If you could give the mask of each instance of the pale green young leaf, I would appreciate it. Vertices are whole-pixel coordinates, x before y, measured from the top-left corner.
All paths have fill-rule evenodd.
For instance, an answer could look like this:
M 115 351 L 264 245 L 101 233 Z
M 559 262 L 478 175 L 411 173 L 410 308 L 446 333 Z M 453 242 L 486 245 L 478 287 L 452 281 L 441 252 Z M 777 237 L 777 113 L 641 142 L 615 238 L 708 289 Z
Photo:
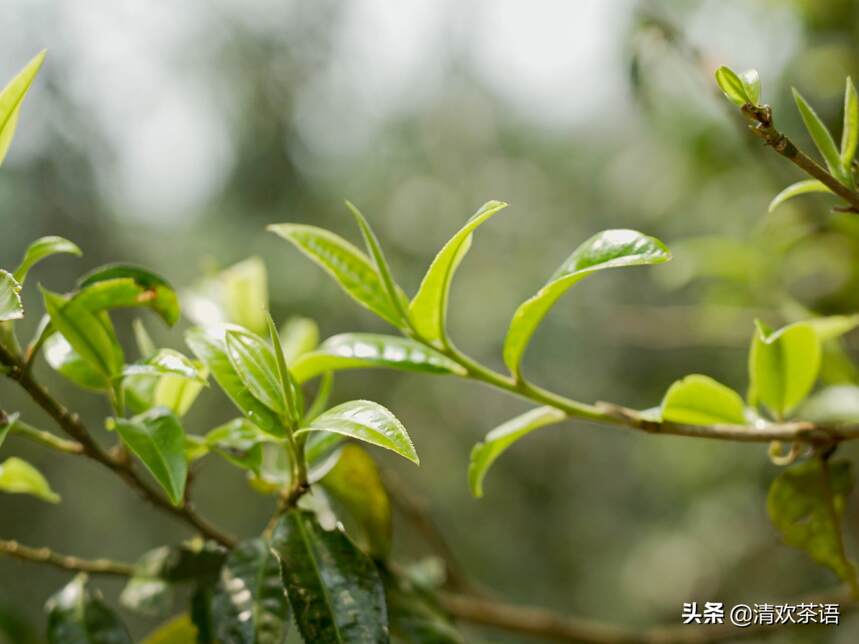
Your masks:
M 111 382 L 110 377 L 104 374 L 81 357 L 79 353 L 73 348 L 62 334 L 55 332 L 47 337 L 43 344 L 43 354 L 47 363 L 68 380 L 81 387 L 97 391 L 103 391 L 109 388 Z
M 831 190 L 821 182 L 815 179 L 809 179 L 796 182 L 786 187 L 773 198 L 768 207 L 768 211 L 771 213 L 786 201 L 798 196 L 811 193 L 831 193 Z
M 265 312 L 268 308 L 268 283 L 266 267 L 262 259 L 258 257 L 250 257 L 222 271 L 218 278 L 220 285 L 220 294 L 228 320 L 258 334 L 266 333 Z
M 172 411 L 159 407 L 129 419 L 119 418 L 113 419 L 113 424 L 123 442 L 139 459 L 165 491 L 173 504 L 177 506 L 182 504 L 187 474 L 187 461 L 185 453 L 184 431 L 178 419 Z
M 750 387 L 757 399 L 767 407 L 778 419 L 787 416 L 808 394 L 816 381 L 821 361 L 821 342 L 813 326 L 807 322 L 795 323 L 773 332 L 758 321 L 753 338 L 749 358 Z
M 470 246 L 473 232 L 483 223 L 506 207 L 506 203 L 495 201 L 489 201 L 481 207 L 443 247 L 435 257 L 422 281 L 418 291 L 409 306 L 409 318 L 414 329 L 424 339 L 435 344 L 440 344 L 445 337 L 445 325 L 450 286 L 456 269 Z
M 244 418 L 237 418 L 211 430 L 203 439 L 203 443 L 207 450 L 212 450 L 239 467 L 259 474 L 263 455 L 262 448 L 264 444 L 272 442 L 273 438 L 264 432 L 251 422 Z
M 821 342 L 826 342 L 837 338 L 855 329 L 859 324 L 859 314 L 851 315 L 837 315 L 813 318 L 803 321 L 813 328 Z
M 228 330 L 225 336 L 227 353 L 234 370 L 252 395 L 267 407 L 282 417 L 286 412 L 286 407 L 283 399 L 275 356 L 270 345 L 261 338 L 245 330 Z
M 122 376 L 156 376 L 172 375 L 187 379 L 205 382 L 205 377 L 194 362 L 179 352 L 167 348 L 158 350 L 148 358 L 140 362 L 123 366 Z
M 141 358 L 145 359 L 155 354 L 157 349 L 143 322 L 139 318 L 135 318 L 132 324 L 133 331 L 136 345 Z
M 840 154 L 842 163 L 847 173 L 851 172 L 851 165 L 854 159 L 859 139 L 859 100 L 853 80 L 848 76 L 846 80 L 844 103 L 843 125 Z
M 370 558 L 359 550 L 341 530 L 325 531 L 310 512 L 292 510 L 283 515 L 277 524 L 270 544 L 281 563 L 283 580 L 297 625 L 305 642 L 323 643 L 372 642 L 387 642 L 389 638 L 384 590 L 377 568 Z
M 796 104 L 805 125 L 815 144 L 825 161 L 830 173 L 838 179 L 842 184 L 850 185 L 839 151 L 830 132 L 818 115 L 797 90 L 793 88 L 793 93 Z
M 62 334 L 78 355 L 103 375 L 112 378 L 120 374 L 124 363 L 123 353 L 107 314 L 94 314 L 80 301 L 73 298 L 69 300 L 58 294 L 42 289 L 45 308 L 56 331 Z
M 17 457 L 10 457 L 0 464 L 0 492 L 31 495 L 51 503 L 56 503 L 60 502 L 60 496 L 53 491 L 44 476 L 32 465 Z
M 588 276 L 598 271 L 611 268 L 664 263 L 672 257 L 661 241 L 633 230 L 606 230 L 595 235 L 580 245 L 560 267 L 541 290 L 535 295 L 518 307 L 510 323 L 504 343 L 504 360 L 511 372 L 518 377 L 521 369 L 520 363 L 532 336 L 545 316 L 559 298 L 572 286 Z
M 281 341 L 275 323 L 269 314 L 266 315 L 270 340 L 277 367 L 277 374 L 280 385 L 282 404 L 293 423 L 298 423 L 303 413 L 296 385 L 288 369 Z
M 281 344 L 287 364 L 292 365 L 301 356 L 315 349 L 319 343 L 319 328 L 315 321 L 309 318 L 297 316 L 289 318 L 280 330 Z
M 233 365 L 227 351 L 225 336 L 229 331 L 247 334 L 246 330 L 234 325 L 217 324 L 204 327 L 195 327 L 188 330 L 185 335 L 186 342 L 194 354 L 209 370 L 220 387 L 246 417 L 268 433 L 281 436 L 286 432 L 277 414 L 259 400 L 251 393 Z
M 491 466 L 505 450 L 521 438 L 535 430 L 551 424 L 556 424 L 564 420 L 565 414 L 560 410 L 547 406 L 533 409 L 508 421 L 489 432 L 482 442 L 475 445 L 471 451 L 468 475 L 471 491 L 474 497 L 479 498 L 483 496 L 483 481 Z
M 389 410 L 375 402 L 363 400 L 355 400 L 333 407 L 312 420 L 310 426 L 302 428 L 296 435 L 314 431 L 322 431 L 340 434 L 394 451 L 414 463 L 419 465 L 419 459 L 409 436 L 402 424 Z
M 76 578 L 49 599 L 44 608 L 48 612 L 47 624 L 47 636 L 48 644 L 132 644 L 132 639 L 123 623 L 105 602 L 98 591 L 90 588 L 85 574 L 79 574 Z
M 829 567 L 843 580 L 851 580 L 856 574 L 854 563 L 844 557 L 840 544 L 841 523 L 847 496 L 853 484 L 850 462 L 842 461 L 829 463 L 827 479 L 818 458 L 787 467 L 773 482 L 768 493 L 767 508 L 771 521 L 787 544 L 804 550 L 819 564 Z
M 172 410 L 177 416 L 182 417 L 187 413 L 202 390 L 207 386 L 206 381 L 208 374 L 208 369 L 201 365 L 195 365 L 202 379 L 190 379 L 182 376 L 172 375 L 165 375 L 159 378 L 154 386 L 152 398 L 152 405 L 165 407 Z
M 46 54 L 44 50 L 32 59 L 0 92 L 0 166 L 4 160 L 13 139 L 23 101 L 35 77 L 42 65 Z
M 331 275 L 344 291 L 360 304 L 394 326 L 400 328 L 403 324 L 402 316 L 391 302 L 382 280 L 370 259 L 352 244 L 332 232 L 313 226 L 297 224 L 273 224 L 266 228 L 290 242 L 300 251 Z
M 741 107 L 746 104 L 754 104 L 755 102 L 749 94 L 746 84 L 743 81 L 733 70 L 725 66 L 720 66 L 715 73 L 715 78 L 718 85 L 727 98 L 737 105 Z
M 745 93 L 748 98 L 750 103 L 756 105 L 760 102 L 761 86 L 761 82 L 759 74 L 756 69 L 750 69 L 739 74 L 739 78 L 743 85 Z
M 0 269 L 0 322 L 24 318 L 24 310 L 20 295 L 21 286 L 15 278 L 11 274 L 4 270 Z
M 465 375 L 465 370 L 460 365 L 438 352 L 416 341 L 402 337 L 363 333 L 349 333 L 334 336 L 324 341 L 316 351 L 305 354 L 294 363 L 292 372 L 297 382 L 305 382 L 320 374 L 355 368 L 383 367 L 430 373 Z
M 742 425 L 746 423 L 744 402 L 740 395 L 728 387 L 705 375 L 693 374 L 673 383 L 666 393 L 661 404 L 661 416 L 663 420 L 679 423 L 699 425 L 720 424 Z
M 30 244 L 19 266 L 15 269 L 14 276 L 19 283 L 23 284 L 29 271 L 35 264 L 48 257 L 55 254 L 69 254 L 80 257 L 83 254 L 79 247 L 69 240 L 56 236 L 47 236 L 39 239 Z
M 97 268 L 86 275 L 78 282 L 79 290 L 74 299 L 82 301 L 92 311 L 132 307 L 146 307 L 157 313 L 168 325 L 173 326 L 181 316 L 178 297 L 171 284 L 158 274 L 138 266 L 122 264 L 110 264 Z

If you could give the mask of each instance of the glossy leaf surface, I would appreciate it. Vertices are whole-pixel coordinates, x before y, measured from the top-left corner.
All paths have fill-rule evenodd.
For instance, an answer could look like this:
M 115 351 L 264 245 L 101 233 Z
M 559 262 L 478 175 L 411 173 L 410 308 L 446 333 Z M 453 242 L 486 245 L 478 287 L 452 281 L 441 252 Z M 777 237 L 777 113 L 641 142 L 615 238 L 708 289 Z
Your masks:
M 746 423 L 744 401 L 738 393 L 705 375 L 693 374 L 673 383 L 664 396 L 661 406 L 661 415 L 664 420 L 678 423 L 702 425 L 717 424 L 731 424 L 742 425 Z
M 132 644 L 132 640 L 126 628 L 117 616 L 106 604 L 99 593 L 89 587 L 86 575 L 79 575 L 47 601 L 45 608 L 48 614 L 48 623 L 47 636 L 49 644 Z
M 47 236 L 39 239 L 30 244 L 25 253 L 24 257 L 14 273 L 16 280 L 23 284 L 29 271 L 35 264 L 52 255 L 57 254 L 71 254 L 75 256 L 81 256 L 82 252 L 78 246 L 69 240 L 56 236 Z
M 17 457 L 10 457 L 0 464 L 0 492 L 18 494 L 27 494 L 51 503 L 56 503 L 60 502 L 60 496 L 53 491 L 44 476 L 33 466 L 27 462 Z

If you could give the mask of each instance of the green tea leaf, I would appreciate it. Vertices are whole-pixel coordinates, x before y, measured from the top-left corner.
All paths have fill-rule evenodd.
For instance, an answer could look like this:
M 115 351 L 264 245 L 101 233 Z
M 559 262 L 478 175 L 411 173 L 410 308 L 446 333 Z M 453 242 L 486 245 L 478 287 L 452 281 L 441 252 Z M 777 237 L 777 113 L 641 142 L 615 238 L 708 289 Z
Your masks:
M 47 236 L 34 241 L 27 249 L 21 263 L 16 269 L 14 273 L 15 278 L 19 283 L 23 284 L 30 269 L 36 264 L 42 260 L 52 255 L 64 253 L 80 257 L 83 254 L 79 247 L 69 240 L 56 236 Z
M 245 416 L 266 432 L 278 436 L 285 436 L 285 429 L 276 413 L 252 395 L 235 369 L 227 352 L 225 336 L 228 331 L 247 332 L 239 327 L 232 325 L 219 324 L 205 327 L 196 327 L 188 330 L 185 336 L 186 342 L 194 354 L 211 372 L 215 380 L 227 395 Z
M 382 281 L 375 267 L 368 257 L 349 242 L 329 231 L 312 226 L 296 224 L 274 224 L 266 228 L 290 242 L 299 250 L 331 275 L 344 291 L 360 304 L 394 326 L 400 328 L 403 324 L 402 316 L 391 303 Z
M 457 630 L 451 619 L 443 610 L 435 596 L 429 590 L 418 585 L 407 577 L 382 568 L 380 571 L 385 589 L 392 641 L 404 644 L 414 642 L 432 644 L 465 644 L 465 639 Z
M 19 117 L 21 106 L 28 91 L 45 58 L 46 53 L 44 49 L 32 59 L 4 88 L 0 94 L 0 164 L 1 166 L 13 139 Z
M 132 640 L 126 628 L 115 614 L 104 602 L 99 592 L 89 588 L 86 575 L 80 574 L 60 591 L 49 599 L 45 607 L 48 614 L 48 631 L 47 636 L 49 644 L 132 644 Z
M 388 642 L 388 628 L 383 585 L 373 562 L 354 545 L 341 530 L 326 531 L 320 527 L 313 515 L 305 511 L 291 510 L 282 517 L 275 528 L 271 544 L 281 563 L 283 580 L 296 622 L 305 642 Z
M 324 431 L 340 434 L 394 451 L 418 465 L 419 460 L 411 440 L 402 424 L 389 410 L 375 402 L 363 400 L 356 400 L 341 404 L 323 413 L 313 420 L 310 426 L 299 430 L 296 435 L 314 431 Z
M 288 369 L 281 342 L 276 326 L 271 316 L 267 314 L 269 336 L 276 362 L 278 380 L 280 384 L 282 404 L 293 424 L 297 424 L 300 420 L 303 412 L 298 390 Z
M 148 551 L 141 556 L 135 565 L 135 572 L 137 576 L 154 579 L 161 579 L 172 584 L 188 582 L 194 582 L 199 585 L 206 586 L 216 583 L 221 568 L 228 554 L 225 548 L 216 543 L 196 538 L 177 545 L 159 547 Z
M 2 446 L 11 429 L 19 417 L 19 413 L 14 413 L 7 415 L 0 409 L 0 448 Z
M 315 321 L 309 318 L 295 316 L 288 319 L 280 331 L 281 343 L 287 364 L 293 364 L 299 357 L 315 349 L 319 342 L 319 328 Z
M 146 269 L 131 265 L 113 264 L 98 268 L 84 276 L 79 283 L 79 291 L 74 298 L 84 300 L 90 310 L 133 307 L 146 307 L 158 314 L 170 326 L 174 325 L 180 317 L 180 309 L 177 294 L 171 285 L 162 277 Z
M 157 349 L 143 322 L 139 318 L 135 318 L 132 324 L 135 340 L 141 358 L 145 359 L 150 357 L 155 354 Z
M 150 617 L 163 616 L 170 608 L 174 598 L 173 586 L 161 579 L 135 575 L 131 577 L 121 592 L 119 599 L 121 605 L 126 608 L 143 616 Z
M 18 282 L 11 274 L 4 270 L 0 269 L 0 322 L 10 320 L 21 319 L 24 315 L 23 305 L 20 296 L 21 285 Z
M 473 233 L 476 228 L 508 205 L 498 201 L 489 201 L 480 208 L 452 238 L 446 243 L 433 260 L 409 308 L 409 315 L 414 329 L 425 340 L 439 345 L 445 337 L 445 328 L 447 307 L 450 287 L 453 276 L 460 262 L 470 247 Z
M 188 358 L 179 352 L 171 349 L 160 349 L 153 355 L 141 362 L 124 366 L 122 376 L 155 376 L 172 375 L 187 379 L 205 382 L 205 380 L 195 364 Z
M 346 200 L 346 206 L 352 213 L 361 231 L 365 244 L 385 288 L 391 305 L 398 313 L 401 319 L 401 325 L 406 321 L 408 301 L 400 287 L 394 281 L 390 267 L 386 259 L 376 236 L 363 214 L 350 202 Z
M 182 503 L 187 474 L 187 461 L 184 449 L 184 431 L 178 419 L 173 412 L 165 408 L 156 408 L 130 419 L 117 418 L 113 420 L 116 429 L 125 445 L 136 455 L 165 491 L 173 504 L 177 506 Z
M 598 271 L 611 268 L 664 263 L 672 257 L 667 248 L 658 240 L 635 231 L 622 229 L 604 231 L 595 235 L 579 246 L 559 268 L 544 287 L 517 309 L 511 321 L 504 344 L 504 360 L 511 372 L 519 377 L 521 360 L 533 334 L 544 317 L 561 295 L 572 286 L 586 277 Z
M 285 414 L 286 410 L 282 395 L 275 356 L 270 345 L 261 338 L 246 331 L 228 330 L 225 335 L 227 352 L 233 368 L 249 391 L 254 397 L 280 416 Z
M 844 557 L 841 547 L 840 524 L 848 494 L 852 488 L 852 475 L 849 462 L 843 461 L 829 463 L 828 485 L 819 460 L 815 459 L 789 466 L 772 482 L 767 499 L 767 508 L 772 522 L 787 544 L 804 550 L 817 562 L 832 569 L 842 580 L 848 580 L 856 575 L 854 565 Z
M 821 361 L 821 342 L 813 327 L 807 323 L 794 323 L 773 333 L 758 321 L 749 356 L 749 367 L 750 385 L 757 398 L 778 417 L 785 417 L 807 396 L 816 381 Z
M 254 333 L 263 334 L 266 329 L 265 313 L 268 309 L 268 284 L 266 266 L 260 257 L 251 257 L 224 270 L 219 276 L 222 300 L 227 316 L 227 320 L 246 328 Z
M 488 433 L 482 442 L 475 445 L 471 453 L 468 474 L 470 487 L 474 497 L 479 498 L 483 496 L 483 481 L 491 466 L 504 451 L 521 438 L 535 430 L 548 425 L 559 423 L 565 419 L 565 414 L 561 411 L 551 407 L 539 407 L 514 418 L 497 427 Z
M 43 354 L 47 362 L 51 367 L 73 383 L 84 388 L 99 391 L 104 391 L 110 387 L 110 379 L 88 363 L 75 351 L 62 334 L 54 333 L 43 342 Z
M 859 386 L 848 384 L 841 384 L 825 388 L 808 398 L 802 405 L 797 413 L 798 417 L 815 423 L 830 424 L 859 422 Z
M 761 81 L 758 71 L 754 69 L 749 69 L 739 75 L 739 77 L 744 87 L 745 93 L 748 98 L 750 103 L 757 105 L 759 103 L 761 91 Z
M 738 393 L 705 375 L 693 374 L 673 383 L 664 396 L 661 406 L 661 415 L 664 420 L 679 423 L 700 425 L 719 424 L 729 424 L 742 425 L 746 423 L 744 401 Z
M 726 66 L 720 66 L 715 73 L 715 78 L 718 85 L 727 98 L 737 105 L 741 107 L 746 104 L 755 104 L 756 101 L 749 95 L 747 86 L 735 72 Z
M 362 549 L 375 559 L 380 560 L 386 559 L 390 552 L 392 535 L 392 524 L 391 505 L 378 468 L 370 455 L 358 445 L 348 443 L 342 449 L 336 464 L 320 481 L 321 486 L 332 498 L 338 518 L 342 519 L 340 509 L 357 523 L 357 537 Z
M 289 606 L 282 582 L 280 562 L 263 539 L 250 539 L 239 544 L 230 553 L 221 571 L 221 579 L 212 599 L 212 613 L 218 639 L 233 644 L 283 644 L 289 624 Z
M 838 338 L 859 326 L 859 315 L 856 314 L 852 315 L 838 315 L 813 318 L 803 321 L 807 324 L 811 326 L 822 343 Z
M 465 375 L 465 369 L 442 354 L 416 341 L 407 338 L 377 334 L 357 333 L 349 333 L 334 336 L 324 341 L 317 351 L 305 354 L 294 363 L 292 372 L 297 382 L 305 382 L 322 373 L 357 368 L 384 367 L 428 373 Z
M 199 394 L 207 384 L 208 370 L 201 366 L 198 370 L 202 379 L 189 379 L 185 377 L 174 375 L 165 375 L 158 379 L 155 384 L 152 396 L 152 406 L 159 407 L 165 407 L 173 411 L 177 416 L 182 417 L 187 413 Z
M 846 186 L 852 184 L 842 163 L 840 154 L 830 132 L 817 114 L 797 90 L 793 88 L 793 95 L 798 109 L 805 125 L 815 144 L 825 161 L 830 173 Z
M 788 186 L 775 196 L 769 204 L 768 211 L 771 213 L 783 203 L 797 196 L 810 193 L 832 193 L 821 181 L 810 179 L 796 182 Z
M 207 448 L 217 452 L 227 460 L 240 468 L 259 474 L 262 463 L 262 445 L 272 441 L 272 437 L 264 432 L 251 422 L 243 418 L 236 418 L 210 431 L 205 437 L 204 442 Z
M 187 644 L 195 642 L 199 642 L 198 637 L 198 631 L 191 619 L 190 615 L 186 613 L 182 613 L 169 620 L 148 635 L 142 644 Z
M 0 491 L 15 494 L 28 494 L 51 503 L 56 503 L 60 502 L 60 496 L 53 491 L 44 476 L 34 467 L 25 461 L 16 457 L 10 457 L 0 464 Z
M 45 307 L 55 330 L 62 334 L 78 355 L 101 374 L 110 378 L 121 374 L 124 362 L 123 353 L 109 319 L 104 315 L 95 315 L 81 302 L 74 299 L 68 300 L 58 294 L 42 289 Z
M 846 82 L 844 104 L 843 127 L 840 154 L 842 164 L 848 174 L 851 172 L 851 165 L 856 153 L 857 143 L 859 140 L 859 101 L 856 90 L 851 78 L 848 75 Z

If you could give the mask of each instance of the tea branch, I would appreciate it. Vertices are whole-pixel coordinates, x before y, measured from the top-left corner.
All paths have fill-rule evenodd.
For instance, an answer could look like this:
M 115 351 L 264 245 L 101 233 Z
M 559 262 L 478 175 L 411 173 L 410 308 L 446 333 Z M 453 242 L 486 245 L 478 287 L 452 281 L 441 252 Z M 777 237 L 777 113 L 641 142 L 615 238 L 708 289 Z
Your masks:
M 83 454 L 84 450 L 82 445 L 76 441 L 67 440 L 57 436 L 50 432 L 36 428 L 24 422 L 17 419 L 9 419 L 1 409 L 0 411 L 0 422 L 5 416 L 11 423 L 10 432 L 42 445 L 61 452 L 78 455 Z
M 29 547 L 12 540 L 6 540 L 0 539 L 0 553 L 22 560 L 44 564 L 74 572 L 124 577 L 132 576 L 135 570 L 133 565 L 106 559 L 87 560 L 74 556 L 59 554 L 46 547 L 38 548 Z

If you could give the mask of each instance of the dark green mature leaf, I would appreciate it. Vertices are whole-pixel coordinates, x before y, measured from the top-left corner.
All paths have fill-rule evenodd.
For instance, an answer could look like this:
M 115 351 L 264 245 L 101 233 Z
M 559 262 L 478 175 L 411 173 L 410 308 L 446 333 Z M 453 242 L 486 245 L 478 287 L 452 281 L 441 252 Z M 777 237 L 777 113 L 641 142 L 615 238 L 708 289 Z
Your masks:
M 357 333 L 348 333 L 334 336 L 324 341 L 316 351 L 305 354 L 294 363 L 292 371 L 297 382 L 305 382 L 322 373 L 358 368 L 383 367 L 430 373 L 465 375 L 465 369 L 442 354 L 412 339 L 379 334 Z
M 132 640 L 127 630 L 120 620 L 104 602 L 99 592 L 90 588 L 86 575 L 81 574 L 48 600 L 45 607 L 48 614 L 48 626 L 47 637 L 50 644 L 132 644 Z
M 560 267 L 538 293 L 518 307 L 511 321 L 504 344 L 504 360 L 511 372 L 519 377 L 521 360 L 533 334 L 544 317 L 564 292 L 586 277 L 598 271 L 611 268 L 664 263 L 672 257 L 661 241 L 633 230 L 618 229 L 604 231 L 595 235 L 580 245 Z
M 808 394 L 816 381 L 821 361 L 821 344 L 819 336 L 810 323 L 795 323 L 773 332 L 758 321 L 749 356 L 749 369 L 751 396 L 753 400 L 758 400 L 768 407 L 777 417 L 783 417 L 790 413 Z
M 81 256 L 82 252 L 79 247 L 69 240 L 56 236 L 47 236 L 39 239 L 30 244 L 26 251 L 21 263 L 16 269 L 14 273 L 15 278 L 19 283 L 23 284 L 30 269 L 36 264 L 42 260 L 52 255 L 64 253 L 76 256 Z
M 15 457 L 10 457 L 0 464 L 0 492 L 31 495 L 51 503 L 56 503 L 60 502 L 60 496 L 53 491 L 44 476 L 34 467 L 22 459 Z
M 776 195 L 769 204 L 768 211 L 771 213 L 783 203 L 797 196 L 810 193 L 831 193 L 831 190 L 824 184 L 818 180 L 812 179 L 795 182 L 788 186 Z
M 303 413 L 302 404 L 299 391 L 288 369 L 281 341 L 275 324 L 271 316 L 267 314 L 267 321 L 270 340 L 277 367 L 277 374 L 280 385 L 282 404 L 294 427 L 300 420 Z
M 664 396 L 661 406 L 661 415 L 664 420 L 680 423 L 701 425 L 716 424 L 732 424 L 741 425 L 745 424 L 745 408 L 742 397 L 738 393 L 707 376 L 698 374 L 693 374 L 673 383 Z
M 451 239 L 446 243 L 433 260 L 409 308 L 409 315 L 413 328 L 424 339 L 435 344 L 439 345 L 446 336 L 445 325 L 450 285 L 460 262 L 469 249 L 472 241 L 472 235 L 476 228 L 506 207 L 506 203 L 498 201 L 489 201 L 481 207 Z
M 315 349 L 319 342 L 319 328 L 315 321 L 305 317 L 294 316 L 289 318 L 280 331 L 281 342 L 287 364 L 292 364 L 301 356 Z
M 431 591 L 421 587 L 406 577 L 382 568 L 380 571 L 385 589 L 392 642 L 396 644 L 465 644 L 465 639 L 457 630 L 451 619 L 444 611 Z
M 43 354 L 46 360 L 51 367 L 72 382 L 83 388 L 100 391 L 108 389 L 110 385 L 110 378 L 100 372 L 86 361 L 75 351 L 62 334 L 54 333 L 44 341 Z
M 220 570 L 227 556 L 227 550 L 215 542 L 194 539 L 175 546 L 162 546 L 146 552 L 135 564 L 136 575 L 152 579 L 160 579 L 170 583 L 193 582 L 204 586 L 213 584 L 217 581 Z
M 255 398 L 281 417 L 286 414 L 286 407 L 283 399 L 275 356 L 271 346 L 261 338 L 247 331 L 231 330 L 226 332 L 225 339 L 228 356 L 233 368 L 249 391 Z
M 120 374 L 124 363 L 124 357 L 111 323 L 105 314 L 94 315 L 82 302 L 73 299 L 69 300 L 55 293 L 42 289 L 45 307 L 55 330 L 62 334 L 78 355 L 102 375 L 112 378 Z
M 112 421 L 123 442 L 141 461 L 165 491 L 173 504 L 178 506 L 182 503 L 187 474 L 187 461 L 184 448 L 184 431 L 178 419 L 172 411 L 159 407 L 129 419 L 117 418 Z
M 336 510 L 342 510 L 356 522 L 358 530 L 357 539 L 363 550 L 376 559 L 385 559 L 390 552 L 392 535 L 392 524 L 391 505 L 379 470 L 371 456 L 358 445 L 348 444 L 342 448 L 339 458 L 334 466 L 320 481 L 321 486 L 332 498 Z
M 468 475 L 472 494 L 477 498 L 483 497 L 483 481 L 489 469 L 501 454 L 514 443 L 524 436 L 539 428 L 560 422 L 565 419 L 565 414 L 559 410 L 551 407 L 539 407 L 514 418 L 499 426 L 488 433 L 483 441 L 475 445 L 471 453 Z
M 196 644 L 219 644 L 215 638 L 212 608 L 212 602 L 214 591 L 212 585 L 198 585 L 194 590 L 191 596 L 190 609 L 191 620 L 197 631 L 197 635 Z
M 854 85 L 852 79 L 848 76 L 846 80 L 844 103 L 843 125 L 840 154 L 842 164 L 846 171 L 850 172 L 851 165 L 854 158 L 859 140 L 859 99 Z
M 402 424 L 389 410 L 375 402 L 363 400 L 354 400 L 334 407 L 312 420 L 311 425 L 296 432 L 296 436 L 313 431 L 324 431 L 340 434 L 394 451 L 418 465 L 419 459 L 410 438 Z
M 280 562 L 271 550 L 267 542 L 261 539 L 251 539 L 241 543 L 231 551 L 221 571 L 220 582 L 213 597 L 212 612 L 217 634 L 221 641 L 233 644 L 282 644 L 287 632 L 289 621 L 289 607 L 281 576 Z
M 341 530 L 327 531 L 321 528 L 312 514 L 301 510 L 292 510 L 285 514 L 277 524 L 272 537 L 272 546 L 281 563 L 283 579 L 298 627 L 305 641 L 323 644 L 331 643 L 362 642 L 384 643 L 389 641 L 386 606 L 382 582 L 372 561 L 354 545 Z
M 853 182 L 842 163 L 840 153 L 830 132 L 818 115 L 797 90 L 793 88 L 793 95 L 798 109 L 805 125 L 815 144 L 825 161 L 830 173 L 845 185 L 851 185 Z
M 79 283 L 79 292 L 75 297 L 91 300 L 90 307 L 105 308 L 146 307 L 157 313 L 170 326 L 174 325 L 180 317 L 180 309 L 177 294 L 171 285 L 162 277 L 144 268 L 122 264 L 113 264 L 96 269 L 83 277 Z M 104 303 L 100 305 L 95 302 Z
M 360 304 L 396 327 L 400 328 L 403 324 L 402 315 L 391 303 L 382 280 L 370 259 L 352 244 L 332 232 L 317 227 L 297 224 L 274 224 L 266 228 L 288 241 L 332 276 L 344 290 L 348 294 Z
M 45 58 L 46 53 L 44 49 L 32 59 L 4 88 L 0 94 L 0 164 L 1 166 L 13 139 L 19 117 L 21 106 L 26 95 Z
M 187 331 L 185 336 L 186 342 L 198 359 L 206 365 L 219 385 L 242 413 L 264 431 L 277 436 L 284 436 L 286 430 L 276 413 L 252 395 L 235 369 L 227 352 L 225 336 L 228 331 L 245 331 L 234 325 L 219 324 L 205 327 L 195 327 Z
M 829 463 L 827 478 L 818 458 L 791 466 L 783 471 L 772 483 L 767 500 L 767 507 L 771 520 L 787 544 L 804 550 L 817 562 L 832 569 L 842 580 L 850 580 L 856 573 L 853 563 L 846 558 L 841 545 L 840 524 L 847 496 L 853 486 L 852 475 L 849 462 L 843 461 Z
M 20 296 L 21 285 L 18 282 L 11 274 L 4 270 L 0 269 L 0 322 L 23 318 L 24 314 L 23 305 Z

